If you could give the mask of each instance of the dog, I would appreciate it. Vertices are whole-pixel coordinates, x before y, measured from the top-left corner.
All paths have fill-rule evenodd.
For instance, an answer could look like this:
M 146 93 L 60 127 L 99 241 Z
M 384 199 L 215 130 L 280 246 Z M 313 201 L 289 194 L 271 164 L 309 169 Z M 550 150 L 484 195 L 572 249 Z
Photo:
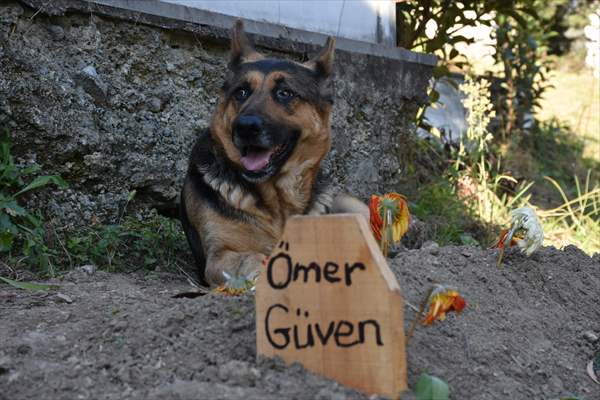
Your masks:
M 320 174 L 320 164 L 331 148 L 330 116 L 333 103 L 331 78 L 334 54 L 335 40 L 329 36 L 324 47 L 314 58 L 304 63 L 281 59 L 267 58 L 256 51 L 245 34 L 242 21 L 238 20 L 232 30 L 229 73 L 225 81 L 209 128 L 200 134 L 192 150 L 180 200 L 180 217 L 203 284 L 222 285 L 226 275 L 251 277 L 256 276 L 264 260 L 281 237 L 286 220 L 293 215 L 351 212 L 363 214 L 368 220 L 369 211 L 365 204 L 354 198 L 343 194 L 335 196 Z

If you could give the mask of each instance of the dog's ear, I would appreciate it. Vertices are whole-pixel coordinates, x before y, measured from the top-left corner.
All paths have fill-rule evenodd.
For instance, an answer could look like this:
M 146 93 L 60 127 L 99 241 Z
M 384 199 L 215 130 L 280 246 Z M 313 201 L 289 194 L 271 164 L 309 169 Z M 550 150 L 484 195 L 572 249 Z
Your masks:
M 335 46 L 335 38 L 330 36 L 327 40 L 325 45 L 317 55 L 310 60 L 303 64 L 316 71 L 318 75 L 324 78 L 328 78 L 331 74 L 333 67 L 334 54 Z
M 230 69 L 235 69 L 244 62 L 255 61 L 265 58 L 261 54 L 256 51 L 250 42 L 244 30 L 244 25 L 242 20 L 238 19 L 235 24 L 232 30 L 231 49 L 230 60 L 229 65 Z

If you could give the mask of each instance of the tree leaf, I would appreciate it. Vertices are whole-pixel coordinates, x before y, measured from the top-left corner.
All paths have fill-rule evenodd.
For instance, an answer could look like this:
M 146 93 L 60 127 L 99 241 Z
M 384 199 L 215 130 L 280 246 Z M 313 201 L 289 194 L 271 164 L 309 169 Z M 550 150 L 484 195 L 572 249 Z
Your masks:
M 56 289 L 60 286 L 54 285 L 40 284 L 36 283 L 26 282 L 22 282 L 16 281 L 0 276 L 0 280 L 1 280 L 10 285 L 16 288 L 26 290 L 40 291 L 44 291 Z
M 54 184 L 60 188 L 66 188 L 68 185 L 66 181 L 59 176 L 55 175 L 49 175 L 47 176 L 41 176 L 34 179 L 33 181 L 20 191 L 15 194 L 15 198 L 16 197 L 31 190 Z
M 449 400 L 449 389 L 447 383 L 436 377 L 423 373 L 419 379 L 416 385 L 415 389 L 415 393 L 417 400 Z

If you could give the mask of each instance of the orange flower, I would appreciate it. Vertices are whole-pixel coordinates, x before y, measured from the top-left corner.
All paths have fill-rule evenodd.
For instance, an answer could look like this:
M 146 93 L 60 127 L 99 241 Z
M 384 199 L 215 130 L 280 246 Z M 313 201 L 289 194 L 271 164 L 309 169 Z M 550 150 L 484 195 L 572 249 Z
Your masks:
M 234 277 L 223 271 L 223 275 L 226 281 L 223 286 L 218 287 L 213 290 L 214 292 L 223 294 L 229 296 L 238 296 L 248 291 L 254 291 L 255 286 L 256 282 L 256 278 L 252 279 L 243 276 L 239 277 Z
M 437 320 L 443 321 L 446 317 L 446 313 L 452 311 L 459 313 L 466 307 L 466 302 L 457 290 L 443 285 L 438 285 L 432 292 L 428 301 L 428 310 L 427 314 L 422 322 L 425 325 L 430 325 Z
M 410 218 L 407 201 L 405 197 L 396 193 L 389 193 L 382 196 L 372 195 L 369 206 L 370 212 L 370 222 L 371 228 L 375 237 L 380 243 L 382 251 L 386 254 L 389 244 L 399 242 L 408 229 Z
M 214 292 L 222 294 L 228 296 L 238 296 L 246 292 L 248 290 L 244 288 L 232 288 L 225 285 L 224 285 L 214 289 Z
M 490 248 L 496 248 L 503 249 L 506 247 L 507 243 L 506 244 L 508 233 L 509 235 L 509 231 L 508 229 L 505 229 L 501 230 L 499 239 L 497 243 Z M 511 238 L 510 242 L 507 247 L 511 247 L 517 245 L 517 241 L 512 238 Z

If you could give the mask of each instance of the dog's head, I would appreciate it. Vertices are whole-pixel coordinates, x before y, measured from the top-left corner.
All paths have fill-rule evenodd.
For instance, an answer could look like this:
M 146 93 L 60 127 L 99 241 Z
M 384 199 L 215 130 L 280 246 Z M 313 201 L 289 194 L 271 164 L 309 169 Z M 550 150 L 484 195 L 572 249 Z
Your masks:
M 265 58 L 251 46 L 244 32 L 242 22 L 238 20 L 233 30 L 231 46 L 230 73 L 225 83 L 211 126 L 213 137 L 224 150 L 226 157 L 238 167 L 246 180 L 253 182 L 263 182 L 281 173 L 291 171 L 302 173 L 307 169 L 314 170 L 330 148 L 330 116 L 332 97 L 329 79 L 331 74 L 335 41 L 330 37 L 324 48 L 316 57 L 305 63 L 299 63 L 287 60 Z

